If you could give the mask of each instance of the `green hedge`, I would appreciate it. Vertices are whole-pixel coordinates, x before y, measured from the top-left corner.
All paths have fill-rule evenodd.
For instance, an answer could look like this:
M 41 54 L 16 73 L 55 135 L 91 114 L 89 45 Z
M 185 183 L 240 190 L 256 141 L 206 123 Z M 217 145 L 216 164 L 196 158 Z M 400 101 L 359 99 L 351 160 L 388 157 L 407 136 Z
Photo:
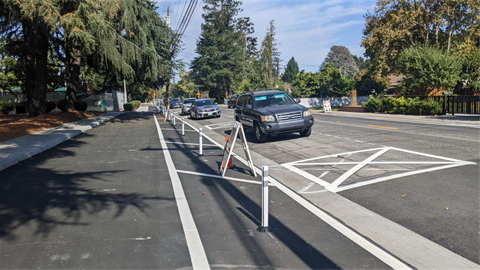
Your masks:
M 124 104 L 123 106 L 125 111 L 133 111 L 137 109 L 141 105 L 141 101 L 135 100 Z
M 14 103 L 5 101 L 0 101 L 0 111 L 4 114 L 8 114 L 12 111 L 13 111 L 15 107 Z
M 375 97 L 371 96 L 370 99 L 362 103 L 364 108 L 368 111 L 375 112 L 386 112 L 396 114 L 423 115 L 437 115 L 442 113 L 443 109 L 443 98 L 439 101 L 427 100 L 421 100 L 417 97 L 412 99 L 403 97 L 396 98 L 390 97 L 385 98 Z

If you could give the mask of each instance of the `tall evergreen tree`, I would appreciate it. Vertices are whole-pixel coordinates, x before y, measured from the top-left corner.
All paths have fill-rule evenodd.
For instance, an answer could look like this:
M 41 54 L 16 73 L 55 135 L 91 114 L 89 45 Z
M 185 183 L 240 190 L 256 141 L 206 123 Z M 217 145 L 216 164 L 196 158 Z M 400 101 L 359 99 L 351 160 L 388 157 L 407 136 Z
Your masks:
M 197 43 L 196 53 L 200 54 L 191 61 L 191 69 L 196 83 L 202 91 L 209 91 L 211 97 L 222 99 L 228 96 L 236 75 L 242 72 L 243 58 L 243 44 L 241 31 L 237 28 L 237 21 L 236 17 L 241 10 L 239 1 L 231 0 L 205 0 L 206 5 L 203 7 L 204 13 L 202 16 L 205 21 L 201 26 L 202 31 L 199 39 Z
M 272 43 L 272 59 L 273 67 L 272 72 L 274 83 L 278 81 L 280 76 L 280 65 L 282 61 L 283 63 L 283 59 L 280 58 L 281 52 L 279 52 L 277 47 L 280 43 L 277 43 L 277 39 L 275 37 L 276 33 L 275 31 L 276 29 L 274 20 L 271 20 L 269 24 L 269 28 L 268 30 L 271 37 Z
M 268 32 L 262 42 L 262 46 L 260 52 L 260 58 L 257 65 L 257 68 L 260 79 L 258 87 L 261 89 L 268 89 L 273 87 L 273 70 L 274 70 L 272 53 L 273 49 L 273 40 L 271 35 Z
M 284 73 L 282 75 L 282 79 L 283 81 L 288 83 L 292 83 L 296 76 L 299 72 L 299 68 L 297 63 L 294 58 L 295 57 L 292 57 L 287 64 L 287 66 Z
M 329 63 L 334 63 L 337 68 L 341 69 L 342 75 L 348 76 L 352 76 L 356 75 L 359 69 L 358 68 L 352 55 L 347 47 L 343 46 L 332 46 L 320 68 L 322 69 Z

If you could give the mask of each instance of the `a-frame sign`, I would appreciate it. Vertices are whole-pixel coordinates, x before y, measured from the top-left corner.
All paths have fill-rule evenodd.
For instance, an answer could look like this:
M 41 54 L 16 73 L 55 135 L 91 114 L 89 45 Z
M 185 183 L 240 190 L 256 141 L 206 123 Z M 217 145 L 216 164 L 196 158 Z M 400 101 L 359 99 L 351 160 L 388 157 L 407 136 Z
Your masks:
M 230 136 L 229 140 L 226 142 L 226 146 L 224 152 L 221 164 L 220 165 L 219 172 L 223 178 L 228 167 L 227 165 L 232 155 L 233 151 L 238 135 L 240 135 L 240 141 L 242 144 L 248 165 L 255 177 L 257 176 L 248 146 L 243 127 L 241 123 L 236 121 L 233 126 Z

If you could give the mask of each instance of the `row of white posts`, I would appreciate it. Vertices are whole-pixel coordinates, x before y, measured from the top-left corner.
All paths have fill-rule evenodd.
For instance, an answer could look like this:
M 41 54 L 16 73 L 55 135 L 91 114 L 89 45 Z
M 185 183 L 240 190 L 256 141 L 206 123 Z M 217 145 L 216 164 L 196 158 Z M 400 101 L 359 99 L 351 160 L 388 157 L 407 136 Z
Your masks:
M 270 229 L 268 221 L 268 182 L 269 184 L 268 177 L 268 166 L 262 166 L 262 204 L 261 225 L 257 229 L 257 231 L 262 232 L 268 232 Z M 176 126 L 176 115 L 168 110 L 166 113 L 164 112 L 165 117 L 165 121 L 171 121 L 173 117 L 173 126 Z M 203 135 L 202 128 L 199 128 L 199 155 L 203 155 Z M 185 136 L 185 122 L 183 117 L 182 120 L 182 136 Z

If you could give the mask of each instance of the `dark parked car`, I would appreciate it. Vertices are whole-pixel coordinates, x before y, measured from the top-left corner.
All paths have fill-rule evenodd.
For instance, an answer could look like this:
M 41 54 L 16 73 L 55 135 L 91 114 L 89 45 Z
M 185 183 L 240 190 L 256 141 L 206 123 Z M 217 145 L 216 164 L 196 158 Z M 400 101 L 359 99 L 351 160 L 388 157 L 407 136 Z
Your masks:
M 207 99 L 197 99 L 192 102 L 192 104 L 190 108 L 190 116 L 195 119 L 209 117 L 220 117 L 221 115 L 221 111 L 217 104 L 212 101 L 213 100 Z
M 279 90 L 265 90 L 267 91 L 250 92 L 240 95 L 237 102 L 234 114 L 235 120 L 240 122 L 244 128 L 254 130 L 257 142 L 265 142 L 268 135 L 276 135 L 280 133 L 286 133 L 299 132 L 302 137 L 308 137 L 311 133 L 311 128 L 314 123 L 314 119 L 309 110 L 302 105 L 298 104 L 300 100 L 294 100 L 291 96 L 284 92 Z
M 171 109 L 176 108 L 180 108 L 182 103 L 180 98 L 171 98 L 170 100 L 170 104 L 169 108 Z
M 227 101 L 228 108 L 235 108 L 237 101 L 239 95 L 235 94 Z

